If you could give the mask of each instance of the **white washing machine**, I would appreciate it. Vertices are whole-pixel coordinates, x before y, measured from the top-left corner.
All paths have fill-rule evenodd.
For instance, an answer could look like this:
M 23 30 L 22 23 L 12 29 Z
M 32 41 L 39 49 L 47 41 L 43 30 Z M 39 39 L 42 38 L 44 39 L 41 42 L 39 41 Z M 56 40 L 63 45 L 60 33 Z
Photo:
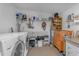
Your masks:
M 0 55 L 3 56 L 23 56 L 27 54 L 28 53 L 25 53 L 27 48 L 26 47 L 26 41 L 27 33 L 23 33 L 21 32 L 19 33 L 13 33 L 1 34 L 0 37 Z
M 26 56 L 28 52 L 28 45 L 27 36 L 27 32 L 21 32 L 19 33 L 20 37 L 19 35 L 19 40 L 23 41 L 25 46 L 25 50 L 24 55 Z

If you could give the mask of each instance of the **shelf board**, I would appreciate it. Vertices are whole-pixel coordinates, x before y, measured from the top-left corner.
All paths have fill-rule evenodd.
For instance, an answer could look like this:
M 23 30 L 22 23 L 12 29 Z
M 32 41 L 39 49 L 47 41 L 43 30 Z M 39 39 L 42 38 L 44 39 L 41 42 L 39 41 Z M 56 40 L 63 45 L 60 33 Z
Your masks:
M 68 21 L 63 21 L 66 22 L 74 22 L 74 20 L 66 20 Z

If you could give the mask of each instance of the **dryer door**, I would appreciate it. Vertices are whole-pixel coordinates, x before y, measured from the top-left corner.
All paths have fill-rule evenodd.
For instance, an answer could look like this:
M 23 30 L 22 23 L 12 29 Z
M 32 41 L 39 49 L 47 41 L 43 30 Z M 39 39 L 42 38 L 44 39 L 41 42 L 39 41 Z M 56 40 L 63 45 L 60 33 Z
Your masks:
M 15 45 L 15 46 L 12 52 L 12 56 L 23 56 L 24 55 L 25 47 L 24 43 L 22 41 L 18 41 Z

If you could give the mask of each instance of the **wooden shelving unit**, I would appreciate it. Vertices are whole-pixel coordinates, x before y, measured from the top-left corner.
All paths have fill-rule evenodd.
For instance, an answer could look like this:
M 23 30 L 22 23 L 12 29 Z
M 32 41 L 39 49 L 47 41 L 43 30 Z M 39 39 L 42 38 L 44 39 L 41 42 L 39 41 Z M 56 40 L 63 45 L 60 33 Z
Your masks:
M 56 16 L 53 20 L 53 29 L 56 30 L 62 30 L 62 18 L 61 17 L 57 17 L 56 19 Z
M 53 41 L 53 45 L 60 51 L 58 52 L 63 52 L 64 50 L 64 42 L 63 38 L 62 25 L 62 18 L 59 16 L 55 17 L 53 19 L 53 28 L 54 32 Z

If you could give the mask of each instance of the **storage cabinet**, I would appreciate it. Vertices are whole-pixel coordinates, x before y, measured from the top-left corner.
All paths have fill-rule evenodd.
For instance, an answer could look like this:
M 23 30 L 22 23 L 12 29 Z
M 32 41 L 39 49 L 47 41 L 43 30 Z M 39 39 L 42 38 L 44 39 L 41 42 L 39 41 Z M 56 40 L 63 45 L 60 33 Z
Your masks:
M 54 34 L 53 41 L 53 45 L 61 52 L 65 51 L 64 50 L 65 44 L 64 38 L 64 35 L 71 36 L 72 35 L 72 31 L 63 30 L 61 31 L 55 31 Z
M 53 40 L 53 44 L 60 52 L 64 50 L 64 44 L 62 31 L 62 19 L 58 14 L 57 12 L 54 16 L 53 21 L 53 25 L 54 35 Z
M 63 35 L 62 31 L 56 31 L 54 32 L 53 45 L 61 52 L 65 51 L 64 50 L 64 44 Z

